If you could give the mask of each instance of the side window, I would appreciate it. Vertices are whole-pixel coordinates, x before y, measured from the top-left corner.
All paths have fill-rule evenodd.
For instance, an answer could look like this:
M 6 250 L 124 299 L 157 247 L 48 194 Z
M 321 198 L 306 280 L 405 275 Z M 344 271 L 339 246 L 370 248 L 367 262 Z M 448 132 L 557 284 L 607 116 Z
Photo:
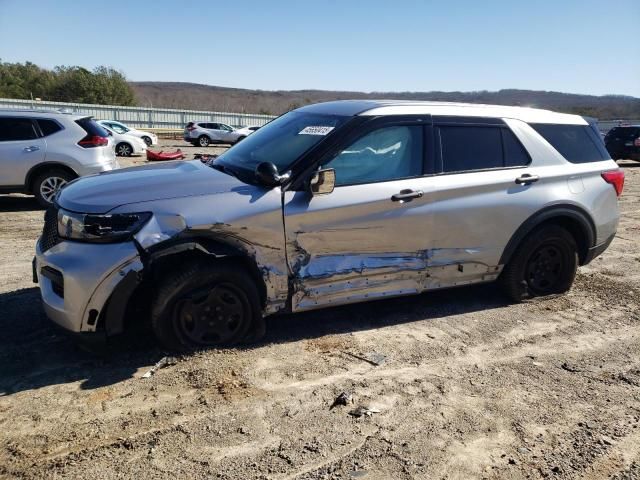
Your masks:
M 603 150 L 599 149 L 590 134 L 590 127 L 581 125 L 543 124 L 532 124 L 530 125 L 568 161 L 572 163 L 585 163 L 602 161 L 608 159 Z
M 210 123 L 208 128 L 212 129 L 219 130 L 220 128 L 219 124 L 215 123 Z
M 27 118 L 0 118 L 0 141 L 15 141 L 36 139 L 37 135 L 31 119 Z
M 53 134 L 63 129 L 58 123 L 52 120 L 46 119 L 38 119 L 37 122 L 42 132 L 43 136 L 48 136 Z
M 336 172 L 336 186 L 371 183 L 387 181 L 418 176 L 422 174 L 422 127 L 416 126 L 390 126 L 375 130 L 365 135 L 343 150 L 322 168 L 334 168 Z
M 512 131 L 507 128 L 501 128 L 505 160 L 505 167 L 512 167 L 525 166 L 530 163 L 531 159 L 528 153 Z
M 439 130 L 443 165 L 443 172 L 456 172 L 504 167 L 501 131 L 501 127 L 467 126 L 440 126 Z

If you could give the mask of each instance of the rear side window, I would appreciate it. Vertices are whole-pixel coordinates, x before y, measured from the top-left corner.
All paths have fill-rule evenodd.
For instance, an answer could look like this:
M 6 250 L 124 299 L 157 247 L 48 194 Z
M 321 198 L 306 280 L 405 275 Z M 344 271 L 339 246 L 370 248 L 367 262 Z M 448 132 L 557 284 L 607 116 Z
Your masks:
M 512 132 L 507 127 L 491 126 L 480 126 L 448 125 L 438 127 L 440 138 L 442 161 L 442 171 L 447 173 L 521 166 L 529 165 L 530 160 L 529 155 Z
M 96 136 L 105 137 L 109 136 L 108 131 L 95 121 L 95 120 L 90 117 L 86 117 L 76 121 L 76 123 L 82 127 L 86 131 L 88 135 L 92 136 Z
M 0 118 L 0 141 L 15 141 L 36 139 L 38 137 L 32 121 L 28 118 Z
M 38 124 L 42 133 L 45 137 L 53 134 L 63 129 L 58 123 L 53 120 L 47 119 L 39 119 L 35 121 L 38 123 Z
M 505 167 L 512 167 L 525 166 L 529 164 L 531 160 L 528 153 L 520 142 L 515 136 L 513 132 L 505 128 L 501 128 L 505 159 Z
M 609 156 L 604 148 L 598 144 L 603 142 L 599 139 L 593 139 L 594 134 L 590 126 L 585 125 L 530 124 L 547 142 L 548 142 L 568 161 L 572 163 L 583 163 L 603 161 L 609 159 Z

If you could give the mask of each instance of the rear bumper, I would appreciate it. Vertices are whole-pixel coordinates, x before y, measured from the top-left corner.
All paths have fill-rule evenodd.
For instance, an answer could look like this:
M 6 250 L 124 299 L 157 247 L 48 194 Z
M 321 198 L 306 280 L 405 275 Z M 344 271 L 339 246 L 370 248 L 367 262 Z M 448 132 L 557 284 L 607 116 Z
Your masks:
M 615 234 L 613 234 L 602 243 L 593 247 L 589 249 L 585 258 L 582 264 L 585 265 L 589 263 L 594 259 L 603 253 L 609 246 L 615 237 Z
M 101 173 L 102 172 L 114 170 L 120 168 L 120 165 L 114 157 L 114 160 L 110 162 L 93 164 L 94 165 L 83 165 L 79 168 L 77 172 L 79 176 L 83 176 Z

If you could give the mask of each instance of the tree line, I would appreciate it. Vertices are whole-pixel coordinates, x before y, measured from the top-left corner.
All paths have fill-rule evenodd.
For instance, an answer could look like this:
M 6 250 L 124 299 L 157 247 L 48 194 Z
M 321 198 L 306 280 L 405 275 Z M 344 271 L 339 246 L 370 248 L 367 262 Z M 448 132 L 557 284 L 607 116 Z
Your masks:
M 163 82 L 130 82 L 140 105 L 171 108 L 246 113 L 257 113 L 277 115 L 306 104 L 335 100 L 352 99 L 368 99 L 389 98 L 401 100 L 421 100 L 478 103 L 534 107 L 594 117 L 601 120 L 616 119 L 640 119 L 640 98 L 617 95 L 598 96 L 545 91 L 505 89 L 498 91 L 452 92 L 429 91 L 425 92 L 378 92 L 366 93 L 362 92 L 311 90 L 285 91 L 271 91 L 231 88 L 189 83 Z
M 27 99 L 34 99 L 39 98 L 46 101 L 54 101 L 99 104 L 122 105 L 136 105 L 135 95 L 124 74 L 113 68 L 104 66 L 99 66 L 91 70 L 78 66 L 57 66 L 52 70 L 42 68 L 30 62 L 20 63 L 9 63 L 0 61 L 0 97 L 4 98 Z

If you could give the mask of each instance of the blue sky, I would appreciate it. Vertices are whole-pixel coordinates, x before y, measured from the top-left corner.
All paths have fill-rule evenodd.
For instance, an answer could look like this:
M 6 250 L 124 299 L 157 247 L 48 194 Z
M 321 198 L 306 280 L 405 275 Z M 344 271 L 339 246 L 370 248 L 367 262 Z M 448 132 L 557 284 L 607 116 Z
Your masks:
M 493 90 L 515 88 L 594 94 L 626 94 L 640 97 L 640 0 L 543 0 L 529 1 L 467 0 L 345 1 L 333 0 L 293 1 L 164 1 L 0 0 L 0 57 L 4 62 L 30 61 L 49 68 L 59 64 L 91 67 L 102 64 L 121 69 L 130 80 L 180 81 L 265 90 L 314 88 L 318 89 L 368 91 Z

